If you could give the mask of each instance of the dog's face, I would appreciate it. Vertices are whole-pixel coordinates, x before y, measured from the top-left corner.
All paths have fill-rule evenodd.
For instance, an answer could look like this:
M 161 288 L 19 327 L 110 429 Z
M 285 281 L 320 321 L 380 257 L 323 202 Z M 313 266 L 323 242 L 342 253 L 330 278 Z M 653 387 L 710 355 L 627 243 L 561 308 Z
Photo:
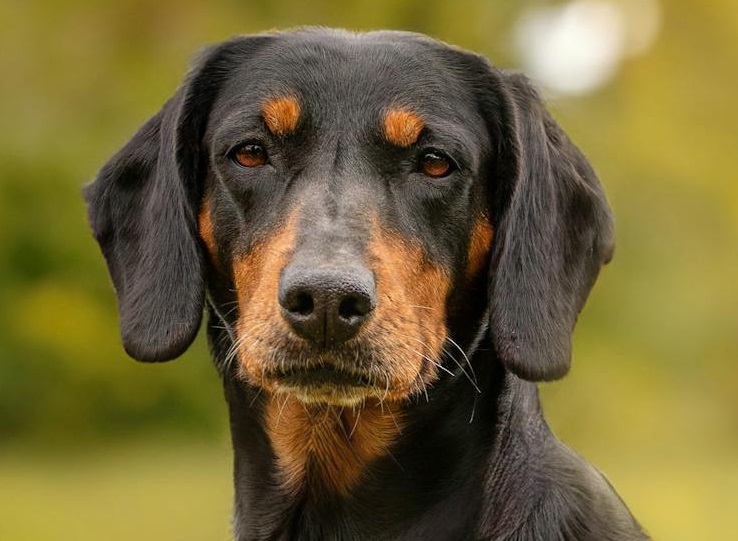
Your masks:
M 203 142 L 210 162 L 198 224 L 215 271 L 210 278 L 220 292 L 219 304 L 238 303 L 231 324 L 237 341 L 232 350 L 244 376 L 253 384 L 297 394 L 303 399 L 351 405 L 369 396 L 392 400 L 418 392 L 436 379 L 449 333 L 448 303 L 454 289 L 468 289 L 484 269 L 493 232 L 484 208 L 484 169 L 489 159 L 490 139 L 469 84 L 427 43 L 398 43 L 391 38 L 345 38 L 326 40 L 322 33 L 303 36 L 288 35 L 250 57 L 230 76 L 214 103 Z
M 368 398 L 402 400 L 425 390 L 442 372 L 456 371 L 464 350 L 488 321 L 497 357 L 513 372 L 530 379 L 552 379 L 567 372 L 572 326 L 601 265 L 611 255 L 612 235 L 609 213 L 596 177 L 522 78 L 492 69 L 480 58 L 417 35 L 388 32 L 357 35 L 328 31 L 304 31 L 237 39 L 208 50 L 175 96 L 103 170 L 87 193 L 92 226 L 106 256 L 119 298 L 124 343 L 132 356 L 144 360 L 164 360 L 177 356 L 190 344 L 199 324 L 205 287 L 217 322 L 227 330 L 228 351 L 221 360 L 249 383 L 270 391 L 294 394 L 302 400 L 352 406 Z

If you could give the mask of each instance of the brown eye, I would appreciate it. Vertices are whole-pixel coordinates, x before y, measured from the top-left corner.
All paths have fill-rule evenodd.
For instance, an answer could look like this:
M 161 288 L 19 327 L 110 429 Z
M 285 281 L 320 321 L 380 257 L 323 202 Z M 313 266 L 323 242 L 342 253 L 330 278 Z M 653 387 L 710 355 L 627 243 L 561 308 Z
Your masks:
M 268 164 L 268 159 L 266 151 L 263 146 L 257 143 L 247 143 L 237 148 L 233 154 L 233 160 L 241 166 L 250 168 L 262 166 Z
M 433 150 L 424 153 L 420 159 L 419 168 L 420 172 L 432 178 L 441 178 L 450 174 L 454 170 L 454 165 L 450 158 L 441 152 Z

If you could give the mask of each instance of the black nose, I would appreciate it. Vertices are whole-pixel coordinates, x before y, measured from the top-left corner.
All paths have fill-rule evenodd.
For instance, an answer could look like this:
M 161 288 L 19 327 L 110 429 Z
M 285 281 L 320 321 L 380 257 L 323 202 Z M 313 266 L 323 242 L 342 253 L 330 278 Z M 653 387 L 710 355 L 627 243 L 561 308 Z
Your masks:
M 372 273 L 364 267 L 332 268 L 310 268 L 299 266 L 288 266 L 284 271 L 280 280 L 279 299 L 283 315 L 297 334 L 317 346 L 330 347 L 341 344 L 355 335 L 364 321 L 368 318 L 376 304 L 375 282 Z

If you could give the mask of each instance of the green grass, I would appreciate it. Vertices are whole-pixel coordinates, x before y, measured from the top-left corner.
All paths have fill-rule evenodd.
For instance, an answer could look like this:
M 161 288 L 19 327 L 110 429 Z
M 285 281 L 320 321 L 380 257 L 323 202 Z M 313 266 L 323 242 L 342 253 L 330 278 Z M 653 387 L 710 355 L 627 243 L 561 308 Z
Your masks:
M 230 516 L 232 500 L 230 451 L 227 444 L 217 447 L 206 447 L 194 445 L 163 445 L 156 443 L 95 450 L 85 454 L 31 455 L 3 452 L 0 462 L 0 539 L 8 541 L 164 540 L 193 541 L 230 539 Z

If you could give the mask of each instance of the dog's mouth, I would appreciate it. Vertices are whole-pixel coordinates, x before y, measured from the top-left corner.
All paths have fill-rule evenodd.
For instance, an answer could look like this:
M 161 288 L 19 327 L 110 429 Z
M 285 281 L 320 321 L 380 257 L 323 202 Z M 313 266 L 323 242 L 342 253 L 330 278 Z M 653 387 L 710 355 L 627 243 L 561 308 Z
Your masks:
M 370 376 L 345 370 L 328 365 L 313 367 L 302 367 L 279 370 L 266 375 L 276 392 L 293 395 L 303 402 L 308 403 L 325 403 L 344 406 L 356 406 L 371 396 L 379 397 L 384 390 L 379 388 Z
M 369 387 L 373 386 L 369 376 L 349 372 L 332 366 L 321 366 L 308 368 L 294 369 L 279 371 L 272 377 L 282 385 L 288 386 L 311 387 L 317 387 L 325 385 L 330 385 L 350 387 Z

